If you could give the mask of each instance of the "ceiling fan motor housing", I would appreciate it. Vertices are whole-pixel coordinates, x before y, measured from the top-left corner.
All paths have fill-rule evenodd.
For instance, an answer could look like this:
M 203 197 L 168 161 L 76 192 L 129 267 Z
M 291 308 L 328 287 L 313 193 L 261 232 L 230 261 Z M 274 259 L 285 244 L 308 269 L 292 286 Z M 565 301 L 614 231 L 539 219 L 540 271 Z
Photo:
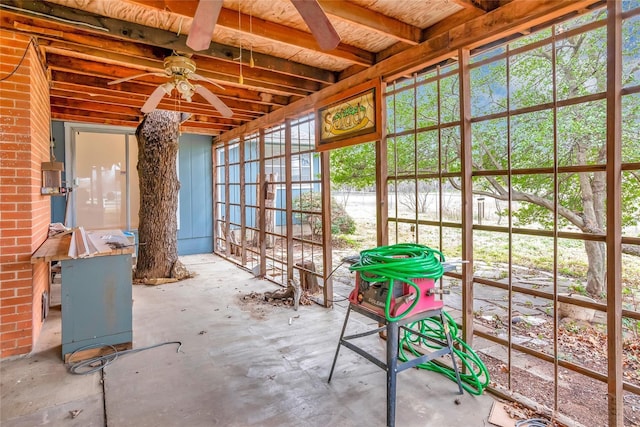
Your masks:
M 172 55 L 164 59 L 164 67 L 167 74 L 172 75 L 183 75 L 185 76 L 195 72 L 196 68 L 195 62 L 189 58 L 182 56 Z

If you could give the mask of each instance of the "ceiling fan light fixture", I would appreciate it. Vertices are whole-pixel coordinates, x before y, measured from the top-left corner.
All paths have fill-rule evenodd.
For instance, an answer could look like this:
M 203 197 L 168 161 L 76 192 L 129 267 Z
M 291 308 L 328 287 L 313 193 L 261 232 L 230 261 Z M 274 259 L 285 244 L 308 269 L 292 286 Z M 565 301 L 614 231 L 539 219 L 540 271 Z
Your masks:
M 188 94 L 193 94 L 194 92 L 194 88 L 193 86 L 188 80 L 184 79 L 179 79 L 176 83 L 176 87 L 179 92 L 184 96 Z
M 174 88 L 174 86 L 173 82 L 167 82 L 161 85 L 161 86 L 163 90 L 167 95 L 171 95 L 172 92 Z

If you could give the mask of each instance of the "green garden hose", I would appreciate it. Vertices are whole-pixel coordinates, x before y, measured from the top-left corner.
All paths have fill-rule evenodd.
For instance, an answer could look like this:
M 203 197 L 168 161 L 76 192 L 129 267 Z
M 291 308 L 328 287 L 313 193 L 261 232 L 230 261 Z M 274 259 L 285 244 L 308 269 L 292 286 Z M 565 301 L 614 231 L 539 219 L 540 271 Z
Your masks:
M 361 251 L 359 261 L 351 266 L 349 270 L 359 272 L 361 280 L 371 283 L 389 283 L 385 307 L 385 318 L 391 322 L 397 321 L 409 314 L 418 302 L 420 297 L 420 287 L 411 279 L 426 278 L 437 280 L 441 278 L 444 272 L 443 264 L 444 256 L 441 252 L 423 245 L 413 244 L 398 244 Z M 458 326 L 448 313 L 443 310 L 443 316 L 448 320 L 443 325 L 438 318 L 432 317 L 408 325 L 400 341 L 398 358 L 404 361 L 408 360 L 408 351 L 417 357 L 421 355 L 415 346 L 422 345 L 435 351 L 441 347 L 431 340 L 446 342 L 446 333 L 448 329 L 454 342 L 453 351 L 463 365 L 460 375 L 463 388 L 472 395 L 481 395 L 489 382 L 489 374 L 486 367 L 477 355 L 459 336 Z M 390 311 L 393 288 L 396 281 L 406 283 L 415 290 L 416 296 L 409 308 L 397 316 L 391 316 Z M 430 361 L 417 365 L 418 368 L 439 372 L 456 382 L 456 375 L 452 368 Z M 411 330 L 415 331 L 428 338 L 414 334 Z
M 398 321 L 411 312 L 420 299 L 420 287 L 411 279 L 422 278 L 429 278 L 437 280 L 443 275 L 444 271 L 442 264 L 444 257 L 441 252 L 423 245 L 413 244 L 398 244 L 361 251 L 359 261 L 350 267 L 350 271 L 359 271 L 361 280 L 373 283 L 389 282 L 389 288 L 387 294 L 385 308 L 385 316 L 388 321 Z M 391 302 L 393 295 L 392 288 L 396 281 L 407 283 L 415 290 L 416 296 L 409 308 L 397 316 L 391 316 L 390 312 Z
M 409 359 L 407 351 L 417 357 L 422 355 L 415 346 L 421 345 L 435 351 L 443 347 L 436 344 L 431 340 L 437 340 L 441 342 L 446 342 L 446 329 L 448 328 L 454 344 L 452 348 L 454 354 L 462 364 L 462 367 L 458 364 L 462 386 L 469 393 L 475 395 L 481 395 L 489 383 L 489 374 L 487 368 L 479 357 L 459 336 L 458 325 L 448 313 L 442 310 L 443 315 L 446 319 L 444 326 L 437 317 L 428 318 L 408 325 L 400 339 L 398 359 L 405 361 Z M 450 367 L 430 361 L 417 365 L 417 367 L 442 374 L 456 382 L 455 371 Z M 412 333 L 411 330 L 417 331 L 428 339 Z

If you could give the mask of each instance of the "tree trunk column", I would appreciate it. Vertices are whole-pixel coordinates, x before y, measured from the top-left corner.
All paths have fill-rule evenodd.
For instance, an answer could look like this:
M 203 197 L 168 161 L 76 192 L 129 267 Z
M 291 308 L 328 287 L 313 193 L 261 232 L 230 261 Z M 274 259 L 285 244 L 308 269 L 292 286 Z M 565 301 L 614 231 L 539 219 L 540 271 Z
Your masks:
M 178 259 L 177 246 L 177 214 L 179 184 L 176 167 L 178 147 L 179 127 L 182 117 L 178 112 L 156 110 L 146 115 L 136 130 L 136 135 L 138 142 L 138 170 L 140 190 L 139 233 L 139 249 L 135 277 L 139 279 L 171 277 L 171 269 Z

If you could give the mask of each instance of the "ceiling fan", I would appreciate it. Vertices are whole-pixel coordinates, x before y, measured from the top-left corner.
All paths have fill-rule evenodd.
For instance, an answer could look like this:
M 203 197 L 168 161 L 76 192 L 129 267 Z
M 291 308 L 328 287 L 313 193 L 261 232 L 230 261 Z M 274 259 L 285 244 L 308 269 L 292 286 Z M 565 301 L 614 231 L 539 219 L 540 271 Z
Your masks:
M 164 63 L 164 72 L 159 72 L 145 73 L 124 78 L 108 82 L 108 85 L 113 85 L 144 76 L 151 75 L 165 77 L 169 77 L 170 80 L 165 83 L 159 85 L 151 94 L 141 109 L 145 114 L 155 110 L 161 100 L 166 95 L 170 95 L 175 88 L 180 96 L 188 102 L 191 102 L 192 96 L 196 93 L 200 94 L 207 101 L 226 118 L 232 117 L 233 113 L 231 109 L 217 96 L 200 84 L 194 84 L 189 80 L 206 81 L 224 89 L 222 86 L 206 78 L 195 73 L 196 65 L 192 59 L 179 55 L 173 54 L 165 58 Z
M 319 46 L 324 50 L 331 50 L 336 48 L 340 42 L 340 37 L 321 7 L 317 0 L 291 0 L 291 1 L 309 28 L 316 40 Z M 205 50 L 209 47 L 213 35 L 213 31 L 223 4 L 223 0 L 199 0 L 198 5 L 192 23 L 191 29 L 188 36 L 186 44 L 195 51 Z

